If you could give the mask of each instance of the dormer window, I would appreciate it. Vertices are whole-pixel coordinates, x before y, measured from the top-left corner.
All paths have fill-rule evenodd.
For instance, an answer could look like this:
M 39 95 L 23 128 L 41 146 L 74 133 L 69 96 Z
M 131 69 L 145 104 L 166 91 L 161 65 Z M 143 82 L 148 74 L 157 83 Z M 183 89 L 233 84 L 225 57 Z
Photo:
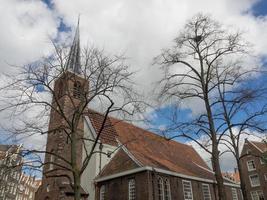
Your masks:
M 74 83 L 73 90 L 73 97 L 76 98 L 81 98 L 82 96 L 82 87 L 80 82 L 79 81 L 75 81 Z

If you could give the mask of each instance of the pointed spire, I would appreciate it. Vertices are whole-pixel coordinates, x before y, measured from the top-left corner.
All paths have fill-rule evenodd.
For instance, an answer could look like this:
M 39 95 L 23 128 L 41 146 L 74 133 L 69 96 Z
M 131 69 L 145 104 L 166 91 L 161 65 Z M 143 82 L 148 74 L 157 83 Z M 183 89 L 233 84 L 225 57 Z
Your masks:
M 79 26 L 79 19 L 78 17 L 78 21 L 74 38 L 69 54 L 66 66 L 66 69 L 78 74 L 82 73 L 81 72 L 80 54 L 80 43 Z

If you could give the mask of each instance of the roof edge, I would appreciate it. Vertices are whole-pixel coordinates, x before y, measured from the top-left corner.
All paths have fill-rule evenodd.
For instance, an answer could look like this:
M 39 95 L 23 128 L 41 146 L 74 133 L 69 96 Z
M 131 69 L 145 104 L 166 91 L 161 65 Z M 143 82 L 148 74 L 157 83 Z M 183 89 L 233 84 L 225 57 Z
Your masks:
M 251 141 L 247 140 L 249 144 L 250 143 L 252 145 L 258 150 L 262 153 L 264 152 L 258 147 L 256 147 L 258 146 L 254 144 L 253 141 Z
M 209 179 L 202 178 L 186 175 L 179 173 L 173 172 L 171 171 L 158 168 L 156 168 L 148 166 L 144 166 L 144 167 L 137 168 L 135 169 L 129 170 L 111 175 L 106 176 L 101 178 L 95 179 L 95 182 L 100 182 L 105 181 L 116 178 L 132 174 L 144 171 L 153 171 L 170 175 L 182 178 L 184 178 L 199 181 L 209 183 L 217 183 L 216 181 Z M 224 183 L 224 185 L 229 186 L 236 187 L 240 188 L 240 185 L 236 183 Z
M 128 155 L 130 159 L 134 162 L 140 167 L 144 166 L 143 165 L 140 161 L 136 159 L 132 153 L 124 146 L 126 145 L 123 145 L 117 138 L 118 146 L 122 146 L 122 148 L 121 149 Z

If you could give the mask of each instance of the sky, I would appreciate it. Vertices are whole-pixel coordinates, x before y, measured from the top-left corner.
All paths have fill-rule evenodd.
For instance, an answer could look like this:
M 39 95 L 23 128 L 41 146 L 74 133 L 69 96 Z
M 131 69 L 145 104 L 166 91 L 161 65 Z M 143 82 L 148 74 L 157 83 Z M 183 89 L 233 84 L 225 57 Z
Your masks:
M 50 39 L 65 42 L 70 42 L 77 22 L 78 16 L 80 16 L 80 29 L 82 46 L 93 45 L 99 48 L 103 49 L 111 55 L 123 53 L 126 57 L 131 70 L 136 72 L 134 79 L 137 89 L 140 93 L 147 94 L 147 98 L 154 95 L 152 91 L 155 84 L 160 78 L 162 74 L 158 67 L 152 64 L 153 58 L 159 54 L 162 49 L 170 46 L 173 39 L 181 29 L 186 20 L 199 12 L 211 14 L 214 18 L 220 22 L 237 28 L 244 31 L 246 39 L 254 45 L 254 52 L 262 57 L 262 64 L 266 64 L 267 52 L 267 40 L 265 39 L 267 35 L 267 0 L 201 0 L 150 0 L 142 1 L 120 0 L 25 0 L 0 0 L 0 24 L 1 28 L 0 37 L 0 74 L 11 74 L 15 72 L 13 66 L 21 66 L 35 61 L 45 56 L 50 55 L 53 50 Z M 233 170 L 234 165 L 229 155 L 222 162 L 222 167 L 225 171 Z M 41 137 L 34 137 L 30 143 L 41 146 L 45 144 L 45 139 Z M 199 112 L 199 106 L 193 103 L 188 103 L 188 108 L 191 112 L 195 113 Z M 0 119 L 4 119 L 5 114 L 0 112 Z M 207 160 L 207 155 L 201 155 Z

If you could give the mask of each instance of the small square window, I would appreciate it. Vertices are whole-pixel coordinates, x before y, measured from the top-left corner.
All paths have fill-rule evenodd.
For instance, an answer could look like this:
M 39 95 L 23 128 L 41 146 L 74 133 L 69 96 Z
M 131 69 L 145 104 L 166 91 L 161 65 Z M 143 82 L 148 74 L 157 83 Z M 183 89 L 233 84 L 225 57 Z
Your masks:
M 252 188 L 253 187 L 260 186 L 260 182 L 258 174 L 253 174 L 255 175 L 251 175 L 249 176 Z
M 256 164 L 255 166 L 254 160 L 251 160 L 247 161 L 247 163 L 248 171 L 252 171 L 256 169 Z

